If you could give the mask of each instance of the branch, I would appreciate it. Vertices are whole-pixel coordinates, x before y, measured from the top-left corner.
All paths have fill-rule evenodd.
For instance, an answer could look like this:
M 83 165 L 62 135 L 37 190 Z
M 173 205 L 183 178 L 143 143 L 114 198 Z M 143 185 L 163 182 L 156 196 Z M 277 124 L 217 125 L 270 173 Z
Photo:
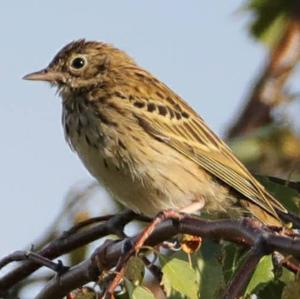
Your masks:
M 300 45 L 299 41 L 300 37 L 300 24 L 299 3 L 295 2 L 296 7 L 294 9 L 291 13 L 286 29 L 278 43 L 273 49 L 269 60 L 257 81 L 254 85 L 253 89 L 242 112 L 235 122 L 228 131 L 227 137 L 228 139 L 248 133 L 258 128 L 272 123 L 273 119 L 271 113 L 273 109 L 287 99 L 288 97 L 284 95 L 284 87 L 287 81 L 300 59 Z
M 120 235 L 123 231 L 123 227 L 132 220 L 140 217 L 131 211 L 126 211 L 122 213 L 114 216 L 106 222 L 95 226 L 88 230 L 78 232 L 70 235 L 67 233 L 61 237 L 51 242 L 36 254 L 38 254 L 49 259 L 53 259 L 80 247 L 107 235 L 112 234 Z M 3 276 L 0 280 L 0 298 L 4 296 L 10 288 L 40 268 L 40 265 L 30 261 L 25 261 L 20 266 Z
M 300 240 L 294 233 L 291 236 L 285 235 L 285 231 L 274 231 L 255 220 L 247 218 L 236 220 L 227 219 L 215 221 L 205 220 L 187 215 L 183 215 L 180 219 L 168 219 L 158 225 L 146 239 L 144 245 L 151 246 L 155 246 L 179 234 L 188 234 L 216 240 L 225 240 L 237 243 L 247 247 L 255 247 L 249 252 L 248 260 L 237 274 L 227 290 L 229 294 L 234 287 L 236 294 L 242 293 L 252 272 L 261 256 L 269 252 L 277 251 L 283 254 L 289 254 L 300 258 Z M 38 299 L 57 298 L 61 298 L 73 290 L 91 281 L 97 281 L 102 272 L 111 269 L 117 265 L 121 256 L 127 255 L 141 238 L 142 233 L 138 235 L 114 241 L 107 241 L 92 254 L 89 258 L 49 281 L 36 298 Z M 124 227 L 129 221 L 140 218 L 135 214 L 129 211 L 114 216 L 106 222 L 86 230 L 77 232 L 74 234 L 65 234 L 60 238 L 52 242 L 38 253 L 50 259 L 61 255 L 80 246 L 84 245 L 98 238 L 114 233 L 122 236 Z M 19 282 L 41 266 L 27 260 L 21 266 L 2 277 L 0 281 L 2 296 L 13 286 Z M 254 248 L 259 248 L 263 251 L 258 251 Z
M 0 269 L 12 262 L 17 261 L 22 261 L 26 260 L 31 261 L 38 265 L 43 266 L 52 270 L 59 273 L 63 271 L 67 271 L 68 269 L 69 268 L 64 266 L 60 260 L 58 263 L 53 262 L 49 259 L 43 256 L 31 251 L 25 251 L 19 250 L 7 256 L 1 260 L 0 261 Z
M 153 232 L 146 241 L 145 245 L 150 246 L 154 246 L 159 244 L 165 240 L 169 239 L 178 234 L 188 234 L 200 236 L 206 238 L 217 240 L 223 239 L 247 246 L 255 246 L 248 256 L 248 262 L 250 266 L 247 271 L 247 262 L 243 268 L 241 274 L 237 274 L 236 278 L 230 285 L 229 290 L 235 289 L 236 294 L 243 291 L 250 275 L 255 267 L 261 256 L 267 252 L 278 251 L 285 254 L 290 254 L 300 257 L 300 239 L 296 239 L 275 233 L 261 224 L 254 220 L 249 219 L 237 220 L 221 220 L 217 221 L 203 220 L 195 217 L 185 216 L 178 222 L 168 220 L 160 224 Z M 35 299 L 42 299 L 61 298 L 71 291 L 91 281 L 96 281 L 101 273 L 117 265 L 119 258 L 130 250 L 137 240 L 139 236 L 123 239 L 124 240 L 106 242 L 93 253 L 92 256 L 80 264 L 71 268 L 68 272 L 62 274 L 59 278 L 52 279 L 43 289 Z M 243 280 L 243 273 L 247 274 Z M 235 298 L 233 297 L 223 297 L 226 298 Z
M 300 268 L 299 264 L 295 261 L 291 261 L 291 256 L 287 256 L 287 257 L 277 252 L 274 252 L 272 256 L 272 260 L 273 262 L 274 268 L 279 268 L 284 267 L 295 274 L 297 274 L 300 272 Z

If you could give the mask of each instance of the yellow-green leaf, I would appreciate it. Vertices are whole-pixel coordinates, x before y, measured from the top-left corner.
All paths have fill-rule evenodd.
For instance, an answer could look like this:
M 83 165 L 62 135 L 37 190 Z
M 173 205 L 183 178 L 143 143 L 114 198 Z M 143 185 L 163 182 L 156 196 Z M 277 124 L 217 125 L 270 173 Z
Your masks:
M 250 26 L 250 31 L 253 37 L 254 37 L 271 47 L 275 45 L 284 32 L 290 16 L 295 8 L 295 0 L 248 0 L 246 6 L 247 10 L 251 12 L 252 16 Z
M 168 296 L 171 294 L 171 290 L 173 289 L 183 295 L 189 298 L 194 299 L 198 299 L 198 288 L 196 271 L 190 266 L 188 262 L 181 260 L 177 258 L 171 258 L 164 256 L 160 255 L 160 262 L 162 266 L 162 272 L 163 274 L 162 283 Z
M 274 279 L 273 268 L 272 259 L 270 255 L 266 256 L 264 256 L 260 261 L 257 266 L 247 287 L 246 292 L 245 294 L 249 295 L 251 294 L 259 291 L 259 286 L 261 285 L 262 286 L 263 284 L 273 280 Z
M 130 258 L 126 266 L 125 271 L 125 277 L 129 280 L 135 285 L 138 285 L 142 283 L 144 277 L 145 267 L 143 262 L 140 257 L 136 256 L 134 256 Z
M 151 292 L 151 291 L 144 287 L 138 286 L 134 288 L 132 293 L 130 297 L 130 298 L 135 299 L 155 299 L 154 295 Z
M 144 287 L 140 286 L 135 286 L 127 279 L 125 279 L 125 283 L 129 296 L 130 299 L 155 299 L 154 295 L 152 294 L 150 290 Z

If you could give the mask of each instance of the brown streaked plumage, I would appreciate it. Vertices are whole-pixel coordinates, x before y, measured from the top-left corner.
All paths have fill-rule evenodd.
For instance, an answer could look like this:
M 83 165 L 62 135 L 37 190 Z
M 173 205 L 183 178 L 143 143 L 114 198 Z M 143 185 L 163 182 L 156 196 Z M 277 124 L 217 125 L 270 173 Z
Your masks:
M 247 211 L 265 223 L 272 225 L 281 225 L 276 211 L 286 212 L 285 208 L 256 180 L 234 155 L 224 142 L 215 135 L 193 109 L 169 88 L 145 70 L 141 68 L 124 52 L 104 43 L 79 40 L 64 47 L 55 57 L 46 69 L 27 75 L 24 79 L 48 81 L 57 87 L 63 99 L 63 123 L 67 141 L 77 153 L 90 172 L 94 176 L 109 189 L 115 198 L 133 210 L 151 216 L 165 209 L 189 210 L 188 207 L 201 207 L 204 203 L 204 209 L 214 215 L 240 215 Z

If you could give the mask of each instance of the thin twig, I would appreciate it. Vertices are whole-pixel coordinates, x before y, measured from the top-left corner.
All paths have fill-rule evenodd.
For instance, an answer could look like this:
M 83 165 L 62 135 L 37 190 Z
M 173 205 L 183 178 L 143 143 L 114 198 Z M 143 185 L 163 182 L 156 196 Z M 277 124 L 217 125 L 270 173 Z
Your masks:
M 71 235 L 88 226 L 101 222 L 107 221 L 113 217 L 117 216 L 113 214 L 109 215 L 107 215 L 90 218 L 86 220 L 80 222 L 74 226 L 70 229 L 64 232 L 63 237 L 66 237 Z M 142 215 L 135 214 L 135 220 L 146 222 L 150 222 L 151 220 L 152 219 L 146 216 Z
M 116 215 L 104 215 L 106 216 L 101 216 L 90 218 L 86 220 L 82 221 L 75 225 L 70 229 L 66 231 L 63 233 L 63 237 L 67 237 L 90 225 L 106 221 L 110 219 Z
M 47 258 L 36 253 L 31 251 L 21 251 L 21 250 L 13 253 L 9 255 L 0 261 L 0 269 L 10 263 L 16 261 L 31 261 L 35 263 L 40 266 L 43 266 L 52 270 L 58 273 L 66 272 L 69 268 L 63 265 L 61 261 L 58 261 L 58 263 L 56 263 Z
M 290 260 L 291 256 L 285 256 L 277 252 L 274 252 L 272 256 L 273 258 L 273 262 L 275 265 L 276 266 L 280 267 L 284 267 L 294 273 L 294 274 L 298 274 L 300 271 L 300 265 Z
M 122 257 L 118 263 L 115 271 L 115 275 L 113 279 L 105 291 L 102 299 L 110 298 L 108 299 L 114 298 L 113 293 L 116 288 L 120 283 L 123 278 L 125 270 L 126 264 L 132 255 L 137 254 L 146 241 L 158 225 L 163 222 L 167 219 L 171 219 L 179 221 L 183 216 L 177 212 L 172 210 L 168 210 L 161 213 L 156 217 L 153 220 L 144 230 L 137 238 L 132 247 Z

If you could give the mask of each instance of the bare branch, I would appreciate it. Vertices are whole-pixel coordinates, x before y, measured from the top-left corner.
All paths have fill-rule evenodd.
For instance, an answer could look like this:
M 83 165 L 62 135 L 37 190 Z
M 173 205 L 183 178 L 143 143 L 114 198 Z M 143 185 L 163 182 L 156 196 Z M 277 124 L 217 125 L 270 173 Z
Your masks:
M 294 261 L 291 260 L 291 256 L 287 256 L 287 257 L 277 252 L 274 252 L 272 256 L 273 258 L 273 264 L 278 267 L 284 267 L 286 268 L 295 274 L 297 274 L 300 272 L 300 268 L 299 264 Z
M 68 270 L 68 268 L 63 265 L 61 261 L 57 263 L 53 262 L 49 259 L 43 256 L 31 251 L 25 251 L 19 250 L 6 257 L 1 260 L 0 261 L 0 269 L 7 265 L 8 264 L 15 261 L 31 261 L 40 266 L 43 266 L 48 268 L 56 272 L 60 273 Z
M 262 71 L 260 76 L 255 83 L 250 95 L 244 108 L 239 116 L 228 131 L 227 138 L 233 138 L 253 131 L 258 128 L 272 123 L 273 119 L 271 113 L 274 108 L 289 98 L 284 93 L 284 87 L 291 74 L 294 70 L 300 59 L 300 48 L 299 44 L 300 34 L 300 24 L 299 3 L 295 2 L 296 6 L 289 17 L 289 21 L 285 31 L 282 35 L 277 45 L 272 49 L 272 53 L 270 53 L 270 58 L 265 67 Z
M 78 232 L 67 237 L 63 236 L 51 242 L 38 252 L 37 253 L 49 259 L 53 259 L 100 238 L 110 234 L 119 234 L 123 231 L 123 227 L 129 222 L 137 217 L 136 214 L 130 211 L 126 211 L 117 215 L 116 215 L 104 223 L 95 226 L 88 230 Z M 4 296 L 9 289 L 41 267 L 32 261 L 29 261 L 24 262 L 18 267 L 0 278 L 0 297 Z

